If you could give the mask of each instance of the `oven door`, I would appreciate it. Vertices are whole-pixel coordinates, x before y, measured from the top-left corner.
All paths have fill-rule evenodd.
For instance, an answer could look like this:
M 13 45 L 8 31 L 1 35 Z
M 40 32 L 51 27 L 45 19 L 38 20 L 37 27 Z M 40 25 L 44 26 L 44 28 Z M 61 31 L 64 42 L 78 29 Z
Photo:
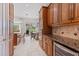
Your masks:
M 70 50 L 70 49 L 63 46 L 58 43 L 55 42 L 54 45 L 54 55 L 57 56 L 78 56 L 78 53 L 72 50 Z

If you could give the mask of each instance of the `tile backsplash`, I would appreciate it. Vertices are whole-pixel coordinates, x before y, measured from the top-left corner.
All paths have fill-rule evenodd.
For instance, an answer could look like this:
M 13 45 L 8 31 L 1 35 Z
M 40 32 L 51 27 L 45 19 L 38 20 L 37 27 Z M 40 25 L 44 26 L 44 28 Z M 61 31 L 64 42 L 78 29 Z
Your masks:
M 79 39 L 79 25 L 76 25 L 72 26 L 67 26 L 55 28 L 53 29 L 53 33 L 59 35 L 72 38 L 77 39 Z

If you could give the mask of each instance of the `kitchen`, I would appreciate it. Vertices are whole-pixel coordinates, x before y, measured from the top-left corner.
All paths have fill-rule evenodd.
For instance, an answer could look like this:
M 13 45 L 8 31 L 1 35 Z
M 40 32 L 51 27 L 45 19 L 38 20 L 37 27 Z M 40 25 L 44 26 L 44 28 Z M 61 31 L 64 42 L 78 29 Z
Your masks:
M 17 46 L 21 43 L 21 39 L 22 39 L 24 34 L 26 30 L 26 23 L 30 24 L 33 20 L 33 24 L 38 23 L 39 25 L 39 37 L 38 41 L 41 49 L 42 49 L 44 53 L 45 51 L 46 56 L 78 56 L 79 54 L 79 32 L 78 34 L 79 30 L 79 4 L 77 3 L 41 3 L 43 4 L 39 3 L 9 3 L 5 4 L 0 4 L 0 8 L 3 8 L 0 11 L 0 18 L 4 20 L 0 20 L 0 37 L 1 41 L 0 42 L 1 42 L 0 47 L 0 51 L 3 51 L 1 52 L 0 53 L 1 56 L 7 55 L 12 56 L 14 55 L 14 52 Z M 18 29 L 22 30 L 17 33 L 15 33 L 13 32 L 14 28 L 13 30 L 14 27 L 14 23 L 18 23 L 16 24 L 15 25 L 20 24 L 19 28 L 20 27 L 23 27 Z M 29 18 L 26 18 L 27 15 Z M 4 27 L 3 25 L 4 23 Z M 32 7 L 29 7 L 30 6 Z M 26 9 L 23 9 L 24 8 Z M 20 12 L 21 11 L 23 12 Z M 31 11 L 33 12 L 30 12 Z M 3 12 L 5 13 L 2 13 Z M 29 16 L 28 15 L 29 13 Z M 34 18 L 35 17 L 37 18 Z
M 53 56 L 78 56 L 79 54 L 79 47 L 78 49 L 79 45 L 78 47 L 79 40 L 78 42 L 79 37 L 78 39 L 79 35 L 78 37 L 79 33 L 78 35 L 79 29 L 78 31 L 79 27 L 78 29 L 79 22 L 78 24 L 79 18 L 79 4 L 77 3 L 51 3 L 47 6 L 43 6 L 40 11 L 40 25 L 41 29 L 39 30 L 41 30 L 40 34 L 43 34 L 39 36 L 41 37 L 39 42 L 41 47 L 46 53 L 47 55 L 51 56 L 55 55 Z

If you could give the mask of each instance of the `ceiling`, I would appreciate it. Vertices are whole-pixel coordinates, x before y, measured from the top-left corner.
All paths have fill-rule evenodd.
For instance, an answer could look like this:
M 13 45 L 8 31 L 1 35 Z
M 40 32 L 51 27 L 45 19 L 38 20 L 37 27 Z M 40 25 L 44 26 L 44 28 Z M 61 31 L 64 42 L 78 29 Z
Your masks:
M 47 3 L 14 3 L 15 13 L 15 17 L 28 18 L 38 18 L 39 16 L 39 11 L 42 5 L 43 6 L 47 6 L 49 4 Z

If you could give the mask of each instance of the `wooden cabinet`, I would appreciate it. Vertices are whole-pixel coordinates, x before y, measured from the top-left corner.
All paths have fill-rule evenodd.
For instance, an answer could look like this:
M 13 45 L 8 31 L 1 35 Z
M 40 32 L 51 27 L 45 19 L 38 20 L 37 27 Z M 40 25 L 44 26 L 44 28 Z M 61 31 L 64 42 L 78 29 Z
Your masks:
M 52 38 L 48 37 L 48 43 L 47 41 L 48 45 L 48 50 L 47 53 L 48 51 L 48 56 L 52 56 L 53 54 L 53 45 Z
M 61 4 L 54 4 L 54 15 L 53 26 L 59 26 L 60 25 L 61 15 Z
M 49 3 L 48 10 L 48 22 L 47 20 L 48 26 L 58 26 L 64 24 L 70 24 L 76 22 L 78 22 L 79 20 L 79 4 L 77 3 L 59 3 L 61 4 L 57 3 L 59 4 L 56 3 L 52 4 L 54 3 L 50 4 Z
M 48 19 L 47 23 L 48 21 L 48 26 L 52 27 L 52 25 L 54 18 L 53 20 L 54 14 L 54 10 L 53 12 L 54 8 L 54 6 L 51 2 L 51 4 L 49 4 L 48 9 Z
M 14 5 L 11 3 L 9 3 L 9 19 L 12 20 L 14 19 Z
M 48 35 L 43 35 L 43 49 L 48 56 L 52 56 L 53 54 L 53 43 L 51 37 L 47 36 Z
M 64 24 L 72 24 L 78 22 L 79 22 L 79 4 L 77 3 L 59 3 L 61 4 L 57 3 L 59 4 L 55 3 L 53 4 L 52 2 L 50 5 L 49 3 L 48 10 L 48 18 L 47 22 L 48 26 L 52 27 L 53 26 L 58 26 Z
M 75 3 L 77 4 L 73 4 L 73 9 L 74 13 L 73 11 L 74 15 L 73 17 L 75 18 L 71 21 L 74 22 L 79 22 L 79 3 Z
M 40 16 L 39 15 L 40 19 L 39 17 L 40 25 L 40 27 L 43 33 L 50 33 L 50 28 L 49 28 L 47 23 L 48 17 L 47 13 L 48 15 L 48 8 L 43 6 L 40 10 L 40 14 L 39 12 Z
M 52 33 L 51 30 L 53 30 L 49 27 L 48 26 L 47 21 L 48 17 L 47 13 L 48 15 L 48 8 L 43 6 L 40 10 L 39 15 L 40 28 L 40 33 L 41 35 L 40 36 L 42 37 L 42 33 Z M 41 37 L 39 41 L 41 48 L 43 44 L 42 42 L 43 40 Z
M 59 26 L 69 25 L 76 24 L 79 22 L 79 4 L 77 3 L 55 3 L 53 4 L 52 2 L 51 5 L 50 3 L 48 7 L 42 7 L 40 11 L 40 19 L 39 17 L 40 21 L 40 27 L 41 29 L 39 30 L 43 31 L 41 33 L 45 34 L 49 34 L 50 33 L 51 35 L 52 31 L 52 27 Z M 46 53 L 48 55 L 52 55 L 52 51 L 53 53 L 52 49 L 54 49 L 51 47 L 53 47 L 51 38 L 49 36 L 45 35 L 43 35 L 43 37 L 41 41 L 40 40 L 40 44 L 41 44 L 43 49 Z
M 40 25 L 39 28 L 40 26 L 39 38 L 39 43 L 42 49 L 43 47 L 43 43 L 42 32 L 44 31 L 45 33 L 46 29 L 46 26 L 43 25 L 46 25 L 47 17 L 46 19 L 47 15 L 47 12 L 46 14 L 47 10 L 47 7 L 43 7 L 40 9 L 39 16 L 39 21 Z
M 13 46 L 16 46 L 17 44 L 17 34 L 14 34 L 13 37 Z
M 13 41 L 13 27 L 14 15 L 14 8 L 13 4 L 10 3 L 9 6 L 9 40 L 10 38 L 9 45 L 9 55 L 12 56 L 14 52 Z
M 52 26 L 50 27 L 55 26 L 56 26 L 60 25 L 61 15 L 61 4 L 55 4 L 51 3 L 50 5 L 49 3 L 48 10 L 48 19 L 47 23 L 48 21 L 48 26 Z
M 9 20 L 9 41 L 10 39 L 9 44 L 9 55 L 12 56 L 14 52 L 13 43 L 13 20 Z
M 66 3 L 63 3 L 62 6 L 61 10 L 62 8 L 61 12 L 62 10 L 62 14 L 61 17 L 62 15 L 61 23 L 64 24 L 69 24 L 79 22 L 79 4 L 77 3 L 68 3 L 70 4 Z
M 61 20 L 62 24 L 66 24 L 71 23 L 72 17 L 71 19 L 72 15 L 72 9 L 73 11 L 72 6 L 72 4 L 64 3 L 60 6 L 62 6 L 61 10 L 62 12 L 60 13 L 62 13 L 61 17 L 62 19 Z
M 41 47 L 42 47 L 42 49 L 45 51 L 46 54 L 51 56 L 52 55 L 52 39 L 49 38 L 47 35 L 43 35 L 43 34 L 51 34 L 52 33 L 52 19 L 54 19 L 52 18 L 53 17 L 53 14 L 52 13 L 53 13 L 52 8 L 49 7 L 49 11 L 48 8 L 43 6 L 40 11 L 40 13 L 39 14 L 41 15 L 39 16 L 40 18 L 39 18 L 39 21 L 40 21 L 40 30 L 41 32 L 40 32 L 42 36 L 42 38 L 39 40 L 40 45 L 42 45 Z M 50 6 L 53 7 L 53 5 Z M 50 15 L 52 15 L 51 17 Z M 51 13 L 52 12 L 52 13 Z M 48 18 L 49 17 L 49 18 Z M 49 21 L 49 22 L 48 22 Z
M 40 22 L 41 30 L 43 30 L 43 32 L 47 32 L 46 28 L 47 29 L 46 25 L 47 27 L 47 7 L 42 7 L 40 10 Z

